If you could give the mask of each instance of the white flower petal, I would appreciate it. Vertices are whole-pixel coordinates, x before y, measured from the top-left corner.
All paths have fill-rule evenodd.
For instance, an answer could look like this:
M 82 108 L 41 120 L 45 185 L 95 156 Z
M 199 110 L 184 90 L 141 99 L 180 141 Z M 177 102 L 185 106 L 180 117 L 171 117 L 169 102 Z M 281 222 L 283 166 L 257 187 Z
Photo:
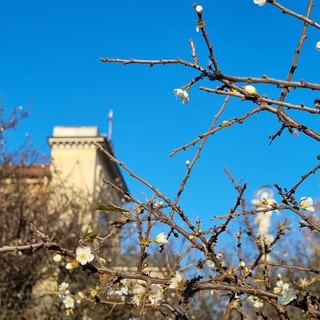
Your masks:
M 265 5 L 266 1 L 267 0 L 253 0 L 254 4 L 256 4 L 260 6 L 261 6 Z

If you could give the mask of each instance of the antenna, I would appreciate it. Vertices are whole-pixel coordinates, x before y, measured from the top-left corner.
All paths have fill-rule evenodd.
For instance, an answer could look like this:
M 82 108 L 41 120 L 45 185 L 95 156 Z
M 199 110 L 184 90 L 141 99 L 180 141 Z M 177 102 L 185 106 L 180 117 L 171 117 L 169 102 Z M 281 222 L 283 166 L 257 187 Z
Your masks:
M 112 133 L 113 116 L 113 111 L 114 110 L 110 109 L 108 115 L 108 120 L 109 118 L 108 125 L 108 136 L 107 134 L 108 141 L 111 141 Z

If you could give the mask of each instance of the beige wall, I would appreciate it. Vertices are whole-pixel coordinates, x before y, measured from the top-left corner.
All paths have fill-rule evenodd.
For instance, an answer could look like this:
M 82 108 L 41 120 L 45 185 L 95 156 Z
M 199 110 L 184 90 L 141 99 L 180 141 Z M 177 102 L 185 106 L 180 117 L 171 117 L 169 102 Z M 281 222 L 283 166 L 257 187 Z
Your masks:
M 62 193 L 70 187 L 84 199 L 89 199 L 92 204 L 111 202 L 118 206 L 123 206 L 122 195 L 115 191 L 115 189 L 103 183 L 102 179 L 108 180 L 126 190 L 127 189 L 117 166 L 106 157 L 101 151 L 96 148 L 95 142 L 103 145 L 111 150 L 110 144 L 105 137 L 99 134 L 97 127 L 54 127 L 53 136 L 49 138 L 49 142 L 51 149 L 51 165 L 52 185 L 57 187 Z M 109 220 L 118 219 L 111 213 L 104 213 L 94 210 L 87 210 L 81 216 L 81 225 L 83 225 L 83 231 L 88 231 L 90 225 L 99 231 L 98 221 L 100 213 Z M 119 244 L 120 239 L 119 234 L 101 245 L 107 250 L 109 255 L 115 257 L 119 255 Z M 100 231 L 104 230 L 102 235 L 107 235 L 110 231 L 109 223 L 101 224 L 102 219 L 100 219 Z M 74 218 L 66 212 L 62 218 L 64 222 Z

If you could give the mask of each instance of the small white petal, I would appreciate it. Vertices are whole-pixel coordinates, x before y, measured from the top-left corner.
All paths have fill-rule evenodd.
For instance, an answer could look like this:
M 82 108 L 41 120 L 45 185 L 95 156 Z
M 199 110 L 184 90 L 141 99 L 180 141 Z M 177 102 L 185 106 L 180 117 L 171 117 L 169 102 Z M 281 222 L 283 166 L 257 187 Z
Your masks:
M 266 2 L 266 0 L 253 0 L 254 3 L 260 6 L 264 6 Z

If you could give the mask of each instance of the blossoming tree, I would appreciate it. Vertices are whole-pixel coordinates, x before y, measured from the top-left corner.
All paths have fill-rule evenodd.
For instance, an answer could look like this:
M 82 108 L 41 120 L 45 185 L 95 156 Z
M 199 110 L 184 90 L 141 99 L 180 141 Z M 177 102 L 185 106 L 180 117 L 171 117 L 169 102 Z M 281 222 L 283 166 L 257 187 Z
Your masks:
M 298 133 L 316 141 L 320 141 L 320 134 L 316 129 L 302 124 L 299 114 L 309 113 L 316 117 L 320 112 L 320 99 L 315 97 L 314 105 L 295 104 L 287 101 L 292 89 L 320 91 L 320 84 L 306 81 L 293 81 L 302 48 L 305 42 L 307 28 L 320 29 L 320 24 L 310 18 L 314 0 L 309 0 L 306 14 L 300 14 L 273 0 L 254 0 L 252 5 L 273 6 L 303 23 L 301 33 L 288 74 L 283 80 L 268 77 L 232 76 L 224 73 L 219 64 L 206 28 L 210 21 L 208 17 L 205 22 L 205 8 L 198 4 L 193 4 L 197 20 L 196 29 L 202 36 L 210 61 L 208 65 L 203 66 L 199 62 L 195 43 L 190 39 L 191 60 L 176 59 L 142 60 L 137 59 L 101 58 L 103 63 L 142 64 L 151 66 L 177 64 L 196 71 L 197 75 L 180 88 L 173 88 L 173 93 L 186 105 L 192 98 L 192 90 L 198 82 L 208 78 L 213 85 L 199 89 L 210 94 L 221 95 L 226 97 L 207 132 L 173 151 L 171 156 L 196 145 L 197 149 L 192 160 L 185 161 L 186 171 L 175 197 L 171 199 L 101 147 L 97 145 L 111 161 L 115 162 L 151 191 L 154 197 L 140 200 L 129 193 L 122 196 L 133 204 L 131 209 L 124 209 L 108 204 L 108 210 L 119 213 L 119 219 L 111 222 L 115 229 L 122 229 L 129 225 L 134 226 L 139 250 L 135 267 L 122 270 L 106 266 L 104 257 L 99 253 L 99 242 L 108 240 L 94 235 L 94 246 L 81 239 L 77 248 L 66 248 L 59 244 L 59 239 L 54 240 L 38 230 L 34 231 L 41 241 L 29 247 L 54 251 L 53 260 L 58 264 L 67 259 L 66 269 L 71 270 L 79 268 L 85 272 L 99 275 L 96 285 L 73 293 L 68 283 L 62 282 L 55 293 L 62 302 L 68 315 L 72 315 L 78 304 L 84 301 L 94 304 L 111 305 L 116 308 L 120 305 L 130 305 L 135 307 L 143 317 L 150 308 L 159 310 L 158 316 L 169 319 L 199 319 L 204 316 L 200 311 L 203 301 L 223 319 L 283 319 L 320 318 L 320 298 L 318 293 L 320 268 L 308 264 L 308 252 L 298 260 L 284 252 L 287 241 L 300 240 L 303 245 L 305 237 L 320 233 L 320 225 L 313 199 L 307 195 L 295 197 L 296 192 L 305 181 L 320 168 L 318 163 L 287 189 L 276 183 L 273 188 L 265 188 L 251 201 L 252 207 L 246 205 L 246 184 L 238 184 L 229 171 L 224 169 L 238 194 L 228 215 L 215 215 L 210 221 L 210 227 L 203 229 L 202 218 L 193 223 L 180 206 L 180 198 L 207 141 L 217 133 L 238 124 L 244 123 L 256 113 L 273 114 L 280 125 L 278 130 L 270 138 L 271 142 L 281 138 L 285 131 L 294 134 Z M 231 99 L 252 103 L 252 110 L 224 121 L 220 119 Z M 148 270 L 151 247 L 166 263 L 167 274 L 157 275 Z M 281 89 L 280 97 L 270 97 L 256 89 L 256 84 L 267 84 Z M 286 215 L 298 216 L 299 236 L 293 235 Z M 223 243 L 226 234 L 236 243 L 232 248 Z M 168 248 L 181 245 L 180 253 L 170 254 Z M 108 180 L 104 182 L 121 193 L 117 186 Z M 275 211 L 279 213 L 276 220 L 270 218 Z M 320 50 L 320 41 L 314 44 L 315 50 Z M 274 189 L 277 193 L 278 201 L 274 199 Z M 160 229 L 155 238 L 150 236 Z M 19 245 L 14 250 L 24 250 Z M 9 248 L 0 248 L 4 252 Z

